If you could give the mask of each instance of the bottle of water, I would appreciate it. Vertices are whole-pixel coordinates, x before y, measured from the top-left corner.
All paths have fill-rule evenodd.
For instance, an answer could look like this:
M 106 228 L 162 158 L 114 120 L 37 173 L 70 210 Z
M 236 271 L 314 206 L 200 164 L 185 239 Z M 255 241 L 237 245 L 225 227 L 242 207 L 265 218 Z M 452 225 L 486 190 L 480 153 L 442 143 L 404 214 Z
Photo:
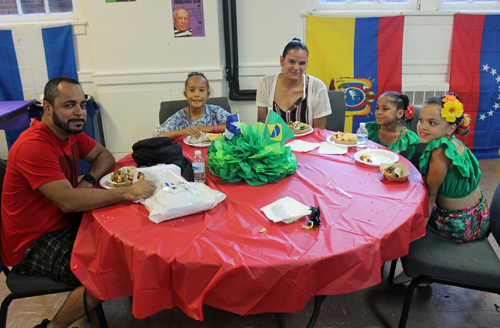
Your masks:
M 356 132 L 357 137 L 356 148 L 358 152 L 367 148 L 368 132 L 365 126 L 365 125 L 364 121 L 363 123 L 360 123 L 360 127 L 358 128 L 357 133 Z
M 193 158 L 192 165 L 194 173 L 194 182 L 205 183 L 205 163 L 204 159 L 201 155 L 201 151 L 197 150 L 196 152 L 195 150 L 195 157 Z
M 153 134 L 152 132 L 153 137 L 160 137 L 162 136 L 162 132 L 160 131 L 160 127 L 161 128 L 159 124 L 157 124 L 154 129 Z

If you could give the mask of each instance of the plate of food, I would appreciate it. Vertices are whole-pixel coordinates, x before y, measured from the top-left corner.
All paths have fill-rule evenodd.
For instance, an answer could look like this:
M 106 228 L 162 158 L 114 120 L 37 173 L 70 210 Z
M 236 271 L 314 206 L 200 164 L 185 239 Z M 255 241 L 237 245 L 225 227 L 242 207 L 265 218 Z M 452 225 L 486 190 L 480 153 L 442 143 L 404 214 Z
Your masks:
M 338 145 L 338 144 L 342 145 L 346 145 L 349 147 L 354 147 L 356 144 L 357 138 L 356 134 L 350 133 L 339 132 L 335 132 L 331 135 L 326 138 L 326 141 L 331 144 Z
M 368 149 L 359 151 L 354 154 L 355 160 L 361 163 L 372 166 L 379 166 L 384 163 L 389 164 L 396 163 L 399 159 L 399 155 L 391 151 L 380 149 Z
M 134 180 L 134 176 L 137 170 L 137 176 L 136 180 L 143 180 L 145 175 L 135 167 L 131 166 L 127 166 L 119 169 L 102 177 L 99 182 L 100 186 L 106 189 L 111 189 L 117 187 L 121 187 L 128 186 L 132 184 Z
M 287 124 L 294 134 L 295 137 L 300 136 L 304 136 L 312 133 L 313 129 L 311 125 L 301 122 L 297 121 L 293 122 L 288 120 Z
M 380 164 L 380 170 L 389 181 L 394 181 L 401 182 L 406 180 L 410 173 L 406 166 L 404 164 L 400 163 L 387 164 L 383 163 L 384 164 Z
M 193 136 L 188 136 L 183 139 L 183 142 L 188 145 L 195 147 L 206 147 L 210 146 L 212 140 L 218 139 L 217 138 L 218 134 L 212 133 L 213 134 L 207 133 L 202 133 L 200 137 L 199 138 L 191 137 Z

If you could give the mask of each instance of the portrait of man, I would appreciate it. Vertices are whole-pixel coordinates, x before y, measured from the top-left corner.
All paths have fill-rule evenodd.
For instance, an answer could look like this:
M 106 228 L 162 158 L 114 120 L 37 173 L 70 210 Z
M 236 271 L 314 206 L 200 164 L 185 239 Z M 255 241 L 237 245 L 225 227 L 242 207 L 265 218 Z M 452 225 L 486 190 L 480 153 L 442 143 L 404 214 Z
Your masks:
M 192 28 L 189 28 L 189 21 L 190 17 L 189 12 L 185 9 L 181 7 L 177 8 L 173 11 L 174 32 L 174 36 L 177 37 L 185 37 L 192 36 Z

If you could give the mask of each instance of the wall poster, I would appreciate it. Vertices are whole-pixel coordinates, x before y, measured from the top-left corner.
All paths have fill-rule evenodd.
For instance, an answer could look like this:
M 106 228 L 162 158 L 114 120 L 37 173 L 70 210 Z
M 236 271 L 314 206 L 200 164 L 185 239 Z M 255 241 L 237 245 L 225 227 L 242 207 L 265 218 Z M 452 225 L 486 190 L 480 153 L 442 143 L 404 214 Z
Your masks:
M 204 23 L 203 0 L 172 0 L 173 28 L 175 38 L 176 37 L 200 37 L 205 36 Z

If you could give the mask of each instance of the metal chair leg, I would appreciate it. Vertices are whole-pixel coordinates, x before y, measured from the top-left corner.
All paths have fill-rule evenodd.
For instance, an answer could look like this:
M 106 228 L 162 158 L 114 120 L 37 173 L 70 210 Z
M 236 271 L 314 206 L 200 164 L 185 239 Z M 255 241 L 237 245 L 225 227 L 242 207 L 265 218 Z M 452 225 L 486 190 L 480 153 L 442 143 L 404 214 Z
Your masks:
M 401 315 L 399 324 L 398 328 L 405 328 L 412 300 L 413 295 L 415 288 L 419 286 L 422 283 L 432 283 L 434 279 L 427 277 L 418 277 L 414 279 L 413 279 L 409 285 L 407 289 L 407 290 L 403 307 Z
M 97 317 L 99 322 L 100 328 L 108 328 L 107 322 L 105 316 L 103 309 L 102 304 L 99 304 L 95 309 Z
M 395 270 L 397 265 L 398 259 L 391 261 L 390 273 L 389 271 L 388 281 L 389 283 L 393 283 L 394 276 L 395 274 Z
M 319 316 L 321 308 L 322 303 L 323 303 L 327 296 L 325 295 L 316 295 L 314 299 L 314 306 L 313 313 L 310 320 L 307 325 L 306 328 L 313 328 L 315 325 Z
M 6 328 L 7 318 L 8 312 L 8 308 L 11 303 L 15 298 L 12 297 L 12 294 L 9 294 L 3 301 L 1 305 L 0 312 L 0 328 Z

